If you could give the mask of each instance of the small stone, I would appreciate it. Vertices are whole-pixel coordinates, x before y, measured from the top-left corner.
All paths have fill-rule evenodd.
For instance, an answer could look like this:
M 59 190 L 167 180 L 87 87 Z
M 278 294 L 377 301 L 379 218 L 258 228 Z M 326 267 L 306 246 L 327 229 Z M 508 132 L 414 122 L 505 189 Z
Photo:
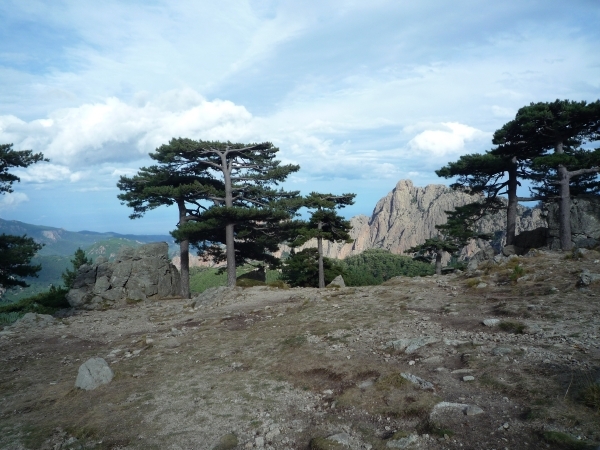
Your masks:
M 407 354 L 411 354 L 415 352 L 422 347 L 435 343 L 439 341 L 439 339 L 431 336 L 424 336 L 417 338 L 401 339 L 394 341 L 387 342 L 386 345 L 388 347 L 392 347 L 396 350 L 403 351 Z
M 482 282 L 480 283 L 475 287 L 478 289 L 486 288 L 488 286 L 487 283 Z
M 484 412 L 483 409 L 475 405 L 469 405 L 465 411 L 465 414 L 468 416 L 472 416 L 481 414 Z
M 505 422 L 502 427 L 506 430 L 509 429 L 510 426 L 508 422 Z
M 468 382 L 473 381 L 476 379 L 472 376 L 465 376 L 462 378 L 464 382 Z
M 504 356 L 508 354 L 512 353 L 512 349 L 507 347 L 496 347 L 491 351 L 492 355 L 497 356 Z
M 490 319 L 486 319 L 482 321 L 485 326 L 492 327 L 499 325 L 500 321 L 499 319 L 491 318 Z
M 177 348 L 181 345 L 179 341 L 174 337 L 170 337 L 166 339 L 165 339 L 162 344 L 165 348 L 170 349 Z
M 279 428 L 275 428 L 273 429 L 267 433 L 266 433 L 265 437 L 267 441 L 271 441 L 274 437 L 280 434 L 280 432 Z
M 421 389 L 426 390 L 435 390 L 434 386 L 432 383 L 425 380 L 419 377 L 409 373 L 401 373 L 400 376 L 414 384 L 418 385 Z
M 255 447 L 258 448 L 263 448 L 265 443 L 264 437 L 260 436 L 255 438 Z
M 333 390 L 329 389 L 326 390 L 325 391 L 324 389 L 323 394 L 327 395 L 331 395 L 333 394 Z
M 350 435 L 344 432 L 341 432 L 327 437 L 328 440 L 344 445 L 348 446 L 350 443 Z
M 410 360 L 412 361 L 409 361 L 409 366 L 411 366 L 415 365 L 415 361 L 414 360 Z
M 358 384 L 358 388 L 361 389 L 366 389 L 370 387 L 374 384 L 373 380 L 366 380 Z
M 414 434 L 411 434 L 410 436 L 403 438 L 395 440 L 391 440 L 387 442 L 386 447 L 391 448 L 404 449 L 417 442 L 418 440 L 418 436 Z

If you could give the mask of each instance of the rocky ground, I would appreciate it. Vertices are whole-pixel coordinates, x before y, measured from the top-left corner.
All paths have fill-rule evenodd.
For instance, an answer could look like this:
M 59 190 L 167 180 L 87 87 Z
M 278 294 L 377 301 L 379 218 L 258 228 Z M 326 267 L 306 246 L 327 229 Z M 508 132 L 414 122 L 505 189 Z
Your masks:
M 386 448 L 473 449 L 597 448 L 600 440 L 600 283 L 593 275 L 600 272 L 600 252 L 590 251 L 583 255 L 541 252 L 481 267 L 475 273 L 419 278 L 394 278 L 381 286 L 333 289 L 279 289 L 263 287 L 212 290 L 193 300 L 146 301 L 107 311 L 71 312 L 58 319 L 31 318 L 0 331 L 0 447 L 4 449 L 42 448 L 147 449 L 382 449 Z M 80 364 L 92 357 L 104 357 L 116 375 L 110 383 L 87 392 L 74 386 Z

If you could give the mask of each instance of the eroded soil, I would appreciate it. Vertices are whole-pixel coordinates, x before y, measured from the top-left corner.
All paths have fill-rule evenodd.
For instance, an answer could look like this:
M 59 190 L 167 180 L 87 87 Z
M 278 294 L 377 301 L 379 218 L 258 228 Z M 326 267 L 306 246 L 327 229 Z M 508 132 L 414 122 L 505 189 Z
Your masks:
M 389 448 L 476 449 L 595 448 L 600 444 L 600 397 L 600 344 L 600 284 L 577 287 L 578 276 L 584 268 L 600 274 L 600 252 L 590 252 L 580 259 L 565 258 L 563 253 L 539 253 L 474 273 L 422 278 L 394 278 L 382 286 L 318 290 L 312 289 L 237 288 L 211 298 L 149 302 L 106 311 L 76 312 L 44 328 L 15 325 L 0 332 L 0 448 L 190 449 L 241 448 L 307 449 L 311 440 L 314 448 L 384 449 Z M 79 365 L 94 355 L 107 359 L 116 376 L 111 383 L 88 392 L 73 387 Z M 429 343 L 407 354 L 399 340 L 422 338 Z M 480 408 L 484 412 L 468 416 L 463 407 L 444 407 L 441 401 Z M 425 389 L 400 375 L 408 373 L 434 385 Z M 496 317 L 502 323 L 489 328 L 481 322 Z

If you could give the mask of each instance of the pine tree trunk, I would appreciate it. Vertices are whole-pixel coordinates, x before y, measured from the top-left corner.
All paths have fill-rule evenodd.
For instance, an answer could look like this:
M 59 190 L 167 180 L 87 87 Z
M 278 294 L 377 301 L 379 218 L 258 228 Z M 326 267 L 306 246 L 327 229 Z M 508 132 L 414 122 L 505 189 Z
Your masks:
M 439 249 L 436 253 L 436 257 L 435 268 L 437 276 L 442 274 L 442 262 L 443 250 Z
M 559 198 L 559 229 L 561 249 L 564 251 L 568 251 L 572 249 L 571 223 L 570 210 L 571 205 L 570 190 L 570 179 L 568 169 L 562 164 L 558 166 Z M 562 142 L 557 142 L 555 149 L 555 153 L 560 154 L 564 153 L 563 144 Z
M 318 236 L 317 240 L 318 246 L 318 257 L 319 279 L 319 288 L 324 288 L 325 286 L 324 268 L 323 259 L 323 255 L 322 238 Z M 321 224 L 319 224 L 319 229 L 321 229 Z
M 191 297 L 190 289 L 189 270 L 189 240 L 186 239 L 179 242 L 180 250 L 180 268 L 181 290 L 181 296 L 186 299 Z M 179 219 L 179 224 L 182 225 L 187 221 L 185 203 L 183 199 L 178 199 Z
M 507 215 L 506 241 L 506 245 L 514 245 L 516 233 L 516 225 L 518 201 L 517 194 L 518 181 L 517 176 L 517 159 L 514 155 L 511 160 L 511 165 L 508 171 L 508 179 L 507 192 L 508 196 Z
M 225 229 L 226 235 L 226 246 L 227 268 L 227 285 L 230 287 L 236 287 L 236 264 L 235 259 L 234 236 L 234 224 L 228 224 Z
M 226 243 L 227 277 L 227 287 L 236 287 L 236 264 L 235 257 L 234 224 L 227 224 L 225 229 L 226 237 Z M 225 207 L 233 207 L 233 199 L 231 175 L 231 168 L 228 166 L 226 154 L 222 152 L 221 157 L 221 162 L 223 170 L 225 194 Z

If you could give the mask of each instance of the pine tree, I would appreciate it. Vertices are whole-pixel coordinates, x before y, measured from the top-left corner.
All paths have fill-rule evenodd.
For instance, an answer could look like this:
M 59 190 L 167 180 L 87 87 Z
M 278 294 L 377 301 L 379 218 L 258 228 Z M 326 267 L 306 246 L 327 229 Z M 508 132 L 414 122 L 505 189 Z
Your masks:
M 244 144 L 225 142 L 196 141 L 192 152 L 197 171 L 203 171 L 211 178 L 212 183 L 207 183 L 203 199 L 212 202 L 212 206 L 201 212 L 196 212 L 193 219 L 179 226 L 172 234 L 179 241 L 188 239 L 204 256 L 227 260 L 227 272 L 228 286 L 236 286 L 236 265 L 249 260 L 267 260 L 274 264 L 274 258 L 269 254 L 276 250 L 275 244 L 283 240 L 283 228 L 279 225 L 291 217 L 299 206 L 297 202 L 298 192 L 289 192 L 273 188 L 285 180 L 290 174 L 299 170 L 298 165 L 282 165 L 275 158 L 279 149 L 268 142 L 257 144 Z
M 0 234 L 0 291 L 17 286 L 25 287 L 29 285 L 20 278 L 36 276 L 41 269 L 41 265 L 31 265 L 30 261 L 43 246 L 36 243 L 33 239 L 26 236 L 17 236 Z M 19 177 L 8 172 L 15 167 L 25 168 L 34 163 L 46 160 L 41 153 L 34 154 L 31 150 L 14 151 L 11 144 L 0 144 L 0 194 L 11 193 L 13 183 L 20 181 Z
M 561 249 L 568 250 L 572 249 L 570 214 L 571 198 L 570 186 L 572 178 L 594 174 L 600 171 L 597 154 L 580 147 L 586 143 L 600 140 L 600 100 L 592 103 L 563 100 L 557 100 L 551 103 L 545 102 L 533 103 L 520 109 L 514 120 L 508 123 L 494 134 L 494 143 L 508 149 L 517 147 L 527 154 L 537 172 L 534 176 L 539 184 L 547 185 L 554 183 L 557 187 L 556 193 L 559 206 L 560 235 Z M 549 189 L 540 189 L 540 194 L 548 193 Z
M 62 277 L 64 286 L 67 290 L 72 288 L 74 284 L 77 274 L 78 270 L 82 265 L 87 264 L 89 265 L 92 264 L 92 260 L 87 257 L 84 251 L 80 247 L 75 251 L 73 259 L 71 259 L 72 269 L 66 269 L 64 273 L 60 276 Z
M 353 242 L 348 232 L 351 230 L 350 222 L 337 214 L 336 210 L 353 204 L 356 194 L 349 194 L 337 195 L 312 192 L 302 202 L 303 206 L 312 211 L 310 219 L 298 227 L 296 237 L 289 243 L 293 248 L 303 244 L 313 238 L 317 240 L 318 260 L 318 265 L 319 269 L 318 274 L 318 287 L 321 288 L 325 287 L 325 273 L 323 259 L 323 240 L 331 242 L 344 242 L 348 243 Z
M 190 139 L 173 139 L 167 144 L 159 147 L 149 156 L 158 163 L 149 167 L 143 167 L 133 177 L 121 176 L 117 184 L 118 188 L 124 192 L 118 196 L 122 203 L 134 209 L 129 218 L 134 219 L 141 218 L 148 211 L 163 206 L 177 205 L 178 210 L 178 218 L 177 227 L 184 227 L 187 222 L 198 219 L 201 211 L 206 209 L 208 205 L 203 205 L 202 201 L 210 201 L 210 196 L 213 190 L 221 188 L 221 184 L 209 175 L 206 167 L 200 164 L 196 153 L 197 143 Z M 183 236 L 179 241 L 181 268 L 182 297 L 190 298 L 189 277 L 189 240 Z
M 20 181 L 19 177 L 13 174 L 9 173 L 9 170 L 15 167 L 20 167 L 25 168 L 32 164 L 43 161 L 49 161 L 43 157 L 42 153 L 34 153 L 30 150 L 23 150 L 17 151 L 12 149 L 13 144 L 0 144 L 0 194 L 13 192 L 12 187 L 12 183 Z
M 442 275 L 442 260 L 444 251 L 454 255 L 466 245 L 472 239 L 480 239 L 489 240 L 491 235 L 476 232 L 476 224 L 487 211 L 485 203 L 479 202 L 474 202 L 463 206 L 456 207 L 454 211 L 444 211 L 448 216 L 446 223 L 441 225 L 436 225 L 439 235 L 433 238 L 428 239 L 422 244 L 412 247 L 405 252 L 409 253 L 413 253 L 415 259 L 431 262 L 435 262 L 435 266 L 436 274 Z
M 317 248 L 308 248 L 296 253 L 293 249 L 289 256 L 285 261 L 282 268 L 281 278 L 292 287 L 318 287 L 319 273 L 319 256 Z M 341 264 L 335 262 L 328 258 L 323 258 L 323 267 L 325 282 L 331 282 L 338 275 L 346 275 Z
M 454 189 L 460 189 L 470 194 L 483 196 L 480 202 L 483 209 L 486 213 L 493 213 L 505 208 L 507 220 L 506 231 L 506 245 L 513 245 L 516 233 L 517 208 L 519 201 L 530 201 L 534 198 L 517 196 L 517 189 L 520 184 L 520 180 L 531 176 L 528 167 L 531 157 L 524 152 L 517 151 L 515 146 L 503 145 L 482 154 L 462 155 L 458 161 L 450 163 L 435 172 L 438 176 L 449 178 L 457 177 L 456 182 L 450 186 Z M 499 198 L 505 194 L 509 201 L 506 207 Z

